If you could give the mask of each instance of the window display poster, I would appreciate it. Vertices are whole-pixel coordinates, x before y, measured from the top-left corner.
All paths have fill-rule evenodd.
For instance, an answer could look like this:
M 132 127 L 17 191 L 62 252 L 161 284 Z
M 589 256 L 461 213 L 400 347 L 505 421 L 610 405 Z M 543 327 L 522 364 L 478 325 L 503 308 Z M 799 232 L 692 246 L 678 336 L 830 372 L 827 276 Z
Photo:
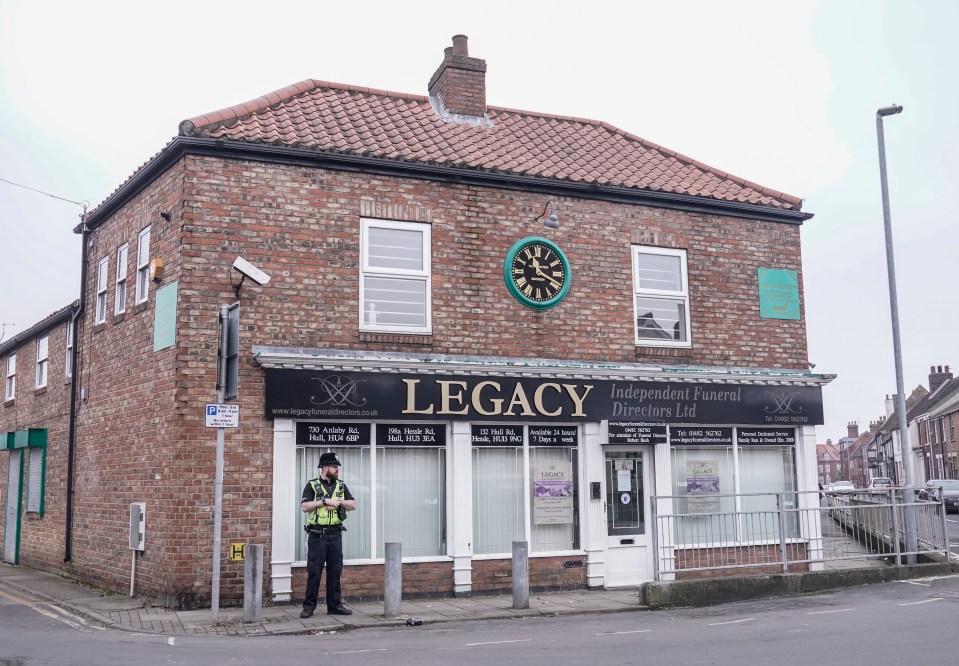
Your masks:
M 573 524 L 573 486 L 572 463 L 568 462 L 550 462 L 536 465 L 533 471 L 533 521 L 535 525 L 558 524 Z
M 632 488 L 631 474 L 633 467 L 633 460 L 614 460 L 617 479 L 617 492 L 630 492 Z
M 704 461 L 687 461 L 687 502 L 688 511 L 700 513 L 716 512 L 720 510 L 719 494 L 720 492 L 719 465 L 718 461 L 712 460 Z

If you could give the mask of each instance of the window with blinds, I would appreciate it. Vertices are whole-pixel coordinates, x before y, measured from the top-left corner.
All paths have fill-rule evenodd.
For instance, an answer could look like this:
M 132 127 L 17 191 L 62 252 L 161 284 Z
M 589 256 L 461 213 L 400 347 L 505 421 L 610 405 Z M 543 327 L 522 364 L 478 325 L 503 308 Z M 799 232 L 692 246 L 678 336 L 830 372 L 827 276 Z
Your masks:
M 690 347 L 689 300 L 686 250 L 633 246 L 634 299 L 637 345 Z
M 430 226 L 426 224 L 363 219 L 361 225 L 360 330 L 413 333 L 431 333 L 431 289 Z
M 31 446 L 28 450 L 28 479 L 26 497 L 26 511 L 43 515 L 44 509 L 45 463 L 45 456 L 46 450 L 45 446 Z

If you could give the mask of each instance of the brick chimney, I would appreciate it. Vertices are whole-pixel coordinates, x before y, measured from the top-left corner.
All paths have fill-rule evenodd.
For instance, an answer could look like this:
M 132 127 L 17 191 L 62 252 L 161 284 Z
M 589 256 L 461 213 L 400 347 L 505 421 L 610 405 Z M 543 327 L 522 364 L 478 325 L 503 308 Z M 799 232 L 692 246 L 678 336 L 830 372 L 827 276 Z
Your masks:
M 949 366 L 930 366 L 929 383 L 929 392 L 933 393 L 940 387 L 948 381 L 953 379 L 953 375 L 950 371 Z
M 485 85 L 486 61 L 468 56 L 467 36 L 463 35 L 456 35 L 452 38 L 454 46 L 445 48 L 444 60 L 432 77 L 428 86 L 428 94 L 440 103 L 441 108 L 453 114 L 476 117 L 483 117 L 486 112 L 486 96 Z
M 873 422 L 870 422 L 869 427 L 870 433 L 874 435 L 878 432 L 883 420 L 878 420 Z
M 847 425 L 847 436 L 850 438 L 855 439 L 859 437 L 859 429 L 858 422 L 849 422 Z

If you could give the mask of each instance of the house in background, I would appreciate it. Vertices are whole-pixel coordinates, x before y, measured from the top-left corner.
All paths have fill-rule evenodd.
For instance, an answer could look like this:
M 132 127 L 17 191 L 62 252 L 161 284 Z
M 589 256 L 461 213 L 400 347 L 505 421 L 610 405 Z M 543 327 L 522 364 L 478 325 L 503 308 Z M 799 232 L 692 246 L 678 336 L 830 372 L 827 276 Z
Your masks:
M 3 373 L 3 402 L 0 408 L 0 466 L 5 482 L 0 490 L 0 504 L 4 515 L 2 559 L 13 564 L 26 560 L 38 567 L 52 570 L 61 567 L 64 539 L 65 499 L 68 495 L 67 474 L 70 455 L 70 410 L 74 360 L 72 326 L 79 303 L 73 303 L 0 344 L 0 369 Z
M 348 599 L 382 595 L 384 543 L 402 543 L 405 595 L 466 595 L 504 589 L 511 569 L 511 542 L 529 542 L 531 588 L 619 587 L 653 579 L 657 551 L 679 561 L 685 551 L 721 551 L 731 544 L 652 543 L 653 496 L 662 508 L 707 500 L 731 509 L 735 494 L 816 489 L 815 425 L 822 423 L 821 387 L 833 377 L 810 372 L 802 301 L 801 199 L 739 178 L 602 122 L 492 106 L 486 101 L 486 65 L 458 34 L 430 80 L 426 96 L 310 80 L 181 123 L 179 135 L 87 216 L 83 224 L 85 279 L 77 324 L 78 367 L 73 452 L 60 451 L 46 467 L 72 489 L 70 511 L 42 517 L 62 535 L 41 553 L 22 548 L 19 560 L 119 590 L 128 588 L 176 609 L 211 603 L 216 430 L 205 425 L 205 405 L 218 402 L 221 311 L 229 309 L 229 391 L 239 409 L 238 427 L 225 431 L 221 542 L 263 544 L 267 595 L 276 604 L 303 597 L 306 551 L 298 498 L 324 450 L 336 451 L 360 508 L 349 517 L 343 587 Z M 243 564 L 223 559 L 220 590 L 226 604 L 242 599 Z M 130 581 L 129 508 L 144 504 L 144 547 L 133 551 L 136 579 Z M 252 281 L 232 268 L 239 256 L 266 274 Z M 763 535 L 743 532 L 735 548 L 762 547 Z M 5 427 L 14 433 L 36 421 L 32 415 Z
M 959 423 L 959 382 L 947 366 L 930 366 L 929 385 L 929 394 L 909 412 L 909 434 L 911 447 L 918 450 L 921 459 L 916 480 L 917 486 L 930 479 L 959 479 L 959 466 L 957 462 L 959 451 L 956 428 Z
M 825 444 L 817 444 L 816 448 L 817 456 L 817 464 L 818 482 L 821 487 L 826 487 L 833 482 L 842 478 L 841 457 L 840 458 L 841 450 L 839 444 L 834 444 L 828 438 Z

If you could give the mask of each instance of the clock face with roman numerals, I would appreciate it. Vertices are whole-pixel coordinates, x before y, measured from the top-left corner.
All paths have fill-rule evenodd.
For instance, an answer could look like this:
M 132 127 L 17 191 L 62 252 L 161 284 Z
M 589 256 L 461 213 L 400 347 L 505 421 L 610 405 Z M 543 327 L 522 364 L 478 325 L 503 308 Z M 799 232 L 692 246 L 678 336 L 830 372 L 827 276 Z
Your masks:
M 529 237 L 516 242 L 507 254 L 504 267 L 505 280 L 512 295 L 525 306 L 536 309 L 548 309 L 555 306 L 566 296 L 571 284 L 571 273 L 568 259 L 559 247 L 547 239 L 539 237 Z

